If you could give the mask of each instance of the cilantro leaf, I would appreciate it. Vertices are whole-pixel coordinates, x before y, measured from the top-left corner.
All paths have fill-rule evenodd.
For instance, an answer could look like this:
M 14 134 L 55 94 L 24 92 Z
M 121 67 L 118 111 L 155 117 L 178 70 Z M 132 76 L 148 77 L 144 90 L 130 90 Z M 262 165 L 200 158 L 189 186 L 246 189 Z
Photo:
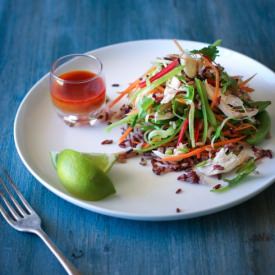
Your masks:
M 234 90 L 237 88 L 237 81 L 229 76 L 226 72 L 222 72 L 221 77 L 221 81 L 222 91 L 223 95 L 227 90 L 228 89 L 230 88 Z
M 211 60 L 214 61 L 217 56 L 218 56 L 219 50 L 217 49 L 217 45 L 218 47 L 221 43 L 223 41 L 219 39 L 212 44 L 207 47 L 205 47 L 199 50 L 192 50 L 191 53 L 194 54 L 201 54 L 206 57 L 207 57 Z
M 271 101 L 255 101 L 253 102 L 247 102 L 247 104 L 248 106 L 253 108 L 257 108 L 259 111 L 260 112 L 264 111 L 271 103 Z

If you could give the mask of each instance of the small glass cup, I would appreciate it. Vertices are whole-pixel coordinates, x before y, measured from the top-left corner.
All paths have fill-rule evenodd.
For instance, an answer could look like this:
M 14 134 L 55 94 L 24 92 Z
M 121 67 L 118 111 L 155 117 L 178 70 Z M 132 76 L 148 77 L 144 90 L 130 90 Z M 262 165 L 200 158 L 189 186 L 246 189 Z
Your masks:
M 50 92 L 52 101 L 57 111 L 57 113 L 64 121 L 67 125 L 72 126 L 89 124 L 92 125 L 96 122 L 96 116 L 103 107 L 106 99 L 106 88 L 105 81 L 102 70 L 103 66 L 100 60 L 95 56 L 83 54 L 69 54 L 58 59 L 53 63 L 50 74 Z

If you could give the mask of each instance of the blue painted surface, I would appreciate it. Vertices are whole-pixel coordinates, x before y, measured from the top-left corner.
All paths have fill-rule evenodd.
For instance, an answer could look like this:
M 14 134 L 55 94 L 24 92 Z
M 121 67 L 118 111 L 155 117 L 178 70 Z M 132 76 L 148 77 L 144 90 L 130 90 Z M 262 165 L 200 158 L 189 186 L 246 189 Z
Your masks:
M 30 87 L 49 70 L 51 64 L 57 57 L 74 52 L 84 52 L 108 44 L 136 39 L 159 38 L 175 38 L 211 42 L 218 38 L 223 39 L 223 45 L 251 56 L 275 70 L 275 5 L 274 1 L 237 0 L 195 1 L 116 1 L 72 1 L 41 1 L 18 1 L 0 0 L 0 130 L 1 135 L 0 148 L 0 158 L 2 163 L 10 171 L 21 190 L 43 219 L 45 229 L 60 248 L 84 274 L 274 274 L 275 266 L 275 186 L 271 186 L 268 190 L 238 207 L 216 214 L 191 220 L 161 223 L 135 222 L 106 217 L 83 210 L 64 201 L 48 191 L 30 175 L 21 162 L 15 150 L 12 130 L 14 117 L 20 102 Z M 32 235 L 16 232 L 0 217 L 0 275 L 27 274 L 64 274 L 63 270 L 42 242 Z

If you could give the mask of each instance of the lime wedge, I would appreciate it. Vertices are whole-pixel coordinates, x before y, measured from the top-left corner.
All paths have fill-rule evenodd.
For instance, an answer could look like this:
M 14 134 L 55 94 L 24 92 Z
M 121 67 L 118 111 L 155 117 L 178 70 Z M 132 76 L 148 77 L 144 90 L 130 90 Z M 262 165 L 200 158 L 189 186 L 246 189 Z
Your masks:
M 83 153 L 83 155 L 87 156 L 91 161 L 91 162 L 99 168 L 104 172 L 106 173 L 109 172 L 115 162 L 117 157 L 116 156 L 115 154 L 96 153 Z M 50 153 L 51 160 L 54 167 L 56 169 L 59 152 L 53 151 Z
M 71 193 L 77 197 L 86 200 L 91 200 L 93 201 L 100 200 L 116 192 L 114 187 L 110 179 L 104 171 L 108 171 L 114 162 L 115 158 L 109 158 L 108 155 L 100 154 L 101 155 L 96 154 L 96 155 L 85 154 L 72 150 L 66 149 L 57 154 L 52 152 L 51 156 L 52 160 L 56 168 L 58 176 L 60 180 L 66 189 Z
M 94 165 L 95 165 L 104 172 L 106 173 L 111 169 L 117 158 L 115 154 L 94 153 L 93 153 L 85 153 L 84 155 L 88 157 Z

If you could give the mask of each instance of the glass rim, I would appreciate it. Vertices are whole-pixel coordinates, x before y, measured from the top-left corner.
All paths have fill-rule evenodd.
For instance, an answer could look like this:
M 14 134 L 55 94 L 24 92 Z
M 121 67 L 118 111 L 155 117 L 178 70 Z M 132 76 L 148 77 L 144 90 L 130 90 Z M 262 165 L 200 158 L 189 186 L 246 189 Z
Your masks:
M 103 66 L 102 61 L 97 57 L 93 55 L 85 54 L 70 54 L 60 57 L 52 64 L 50 72 L 50 76 L 54 77 L 57 81 L 60 81 L 66 83 L 76 84 L 85 83 L 93 80 L 101 76 L 103 68 Z M 99 68 L 98 72 L 92 72 L 96 74 L 95 76 L 84 80 L 68 80 L 60 78 L 54 71 L 57 69 L 57 64 L 63 59 L 69 58 L 73 58 L 76 57 L 86 57 L 91 59 L 91 60 L 95 61 L 99 64 Z M 67 62 L 63 63 L 66 64 L 66 63 Z M 61 66 L 63 65 L 62 63 Z

